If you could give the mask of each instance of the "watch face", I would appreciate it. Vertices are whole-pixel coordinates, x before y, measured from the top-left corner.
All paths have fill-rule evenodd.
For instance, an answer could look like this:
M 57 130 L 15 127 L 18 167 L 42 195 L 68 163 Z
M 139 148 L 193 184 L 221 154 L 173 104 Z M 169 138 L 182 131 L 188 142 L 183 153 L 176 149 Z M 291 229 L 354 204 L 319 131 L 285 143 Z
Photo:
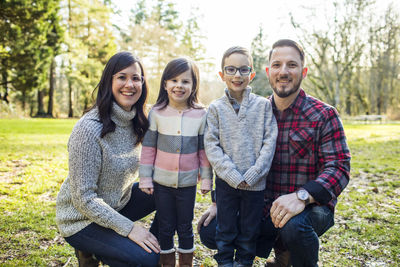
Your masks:
M 297 194 L 299 198 L 299 199 L 304 201 L 308 199 L 309 197 L 309 195 L 307 191 L 305 190 L 299 190 Z

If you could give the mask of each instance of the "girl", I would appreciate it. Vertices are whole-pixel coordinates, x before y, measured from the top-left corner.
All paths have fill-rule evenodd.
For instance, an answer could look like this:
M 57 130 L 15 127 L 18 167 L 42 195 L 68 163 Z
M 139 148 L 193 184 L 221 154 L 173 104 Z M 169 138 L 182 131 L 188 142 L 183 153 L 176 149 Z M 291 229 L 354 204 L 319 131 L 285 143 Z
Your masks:
M 73 130 L 68 143 L 69 159 L 69 175 L 62 185 L 57 197 L 56 212 L 56 219 L 60 233 L 70 245 L 74 247 L 78 258 L 79 266 L 99 266 L 99 260 L 110 266 L 145 266 L 152 267 L 156 266 L 159 260 L 159 245 L 156 238 L 152 233 L 156 234 L 158 225 L 154 222 L 151 231 L 133 222 L 146 216 L 155 210 L 154 198 L 142 192 L 134 182 L 139 165 L 140 144 L 149 125 L 148 121 L 144 113 L 144 108 L 148 90 L 143 67 L 139 59 L 128 52 L 121 52 L 112 56 L 105 67 L 100 81 L 97 87 L 98 91 L 95 105 L 78 121 Z
M 201 180 L 201 190 L 203 194 L 211 190 L 212 180 L 212 172 L 204 151 L 203 136 L 206 119 L 206 110 L 198 104 L 197 100 L 199 85 L 199 71 L 194 62 L 184 58 L 178 58 L 168 63 L 164 71 L 161 79 L 159 95 L 156 103 L 149 113 L 149 119 L 150 125 L 143 142 L 139 173 L 140 180 L 139 187 L 142 191 L 150 195 L 154 193 L 159 223 L 159 240 L 161 248 L 161 266 L 175 266 L 174 234 L 176 230 L 179 238 L 179 266 L 192 266 L 194 247 L 192 225 L 196 191 L 196 184 L 199 176 Z

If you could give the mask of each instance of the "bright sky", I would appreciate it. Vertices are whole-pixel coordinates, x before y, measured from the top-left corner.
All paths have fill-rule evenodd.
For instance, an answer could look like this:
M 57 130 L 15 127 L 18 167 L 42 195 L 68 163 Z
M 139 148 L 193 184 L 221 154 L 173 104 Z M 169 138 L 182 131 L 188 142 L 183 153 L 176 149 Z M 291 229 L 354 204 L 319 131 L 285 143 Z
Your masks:
M 313 18 L 313 23 L 312 27 L 323 27 L 326 20 L 323 17 L 334 12 L 329 10 L 332 6 L 331 1 L 323 0 L 308 0 L 304 1 L 292 0 L 171 0 L 176 4 L 176 8 L 180 13 L 181 20 L 187 20 L 191 10 L 198 7 L 198 14 L 202 14 L 202 18 L 198 21 L 202 30 L 202 34 L 206 36 L 205 43 L 207 51 L 207 55 L 216 66 L 218 66 L 223 53 L 226 49 L 234 45 L 239 45 L 250 48 L 251 42 L 258 32 L 260 24 L 263 27 L 264 33 L 267 37 L 267 43 L 270 47 L 274 41 L 283 38 L 297 39 L 296 35 L 290 23 L 290 17 L 289 13 L 292 12 L 297 20 L 301 20 L 305 22 L 310 21 L 305 15 L 310 13 L 304 12 L 303 6 L 311 7 L 315 7 L 317 11 L 313 16 L 320 17 L 321 24 Z M 135 7 L 136 1 L 130 0 L 113 0 L 114 3 L 126 12 Z M 392 2 L 394 0 L 376 0 L 379 4 L 378 7 L 386 8 L 388 2 Z

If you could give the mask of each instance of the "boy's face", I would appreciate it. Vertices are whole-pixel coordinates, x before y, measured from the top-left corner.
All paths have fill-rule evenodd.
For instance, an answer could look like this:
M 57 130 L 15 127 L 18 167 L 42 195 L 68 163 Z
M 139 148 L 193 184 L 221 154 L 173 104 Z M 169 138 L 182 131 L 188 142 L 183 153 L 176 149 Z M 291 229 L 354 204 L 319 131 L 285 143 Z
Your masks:
M 219 73 L 223 81 L 226 83 L 227 87 L 233 96 L 240 95 L 242 94 L 244 90 L 248 85 L 250 81 L 254 78 L 255 74 L 250 71 L 246 74 L 245 70 L 250 68 L 250 60 L 246 55 L 238 53 L 232 53 L 229 57 L 225 58 L 224 66 L 224 70 Z M 226 70 L 227 67 L 233 67 L 237 69 L 235 74 L 228 74 Z

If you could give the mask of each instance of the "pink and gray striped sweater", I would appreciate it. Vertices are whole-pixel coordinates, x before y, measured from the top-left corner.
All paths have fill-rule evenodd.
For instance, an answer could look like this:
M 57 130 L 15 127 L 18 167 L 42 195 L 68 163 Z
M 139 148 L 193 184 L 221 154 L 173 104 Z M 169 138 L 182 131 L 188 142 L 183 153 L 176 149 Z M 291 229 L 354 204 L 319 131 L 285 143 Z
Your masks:
M 204 145 L 203 138 L 206 119 L 206 110 L 203 108 L 192 108 L 181 111 L 168 106 L 164 108 L 154 107 L 150 110 L 149 117 L 150 126 L 144 137 L 140 161 L 139 174 L 140 179 L 139 188 L 153 188 L 153 180 L 159 184 L 166 186 L 175 188 L 192 186 L 197 184 L 198 178 L 201 178 L 201 189 L 208 190 L 212 189 L 212 170 L 204 150 Z

